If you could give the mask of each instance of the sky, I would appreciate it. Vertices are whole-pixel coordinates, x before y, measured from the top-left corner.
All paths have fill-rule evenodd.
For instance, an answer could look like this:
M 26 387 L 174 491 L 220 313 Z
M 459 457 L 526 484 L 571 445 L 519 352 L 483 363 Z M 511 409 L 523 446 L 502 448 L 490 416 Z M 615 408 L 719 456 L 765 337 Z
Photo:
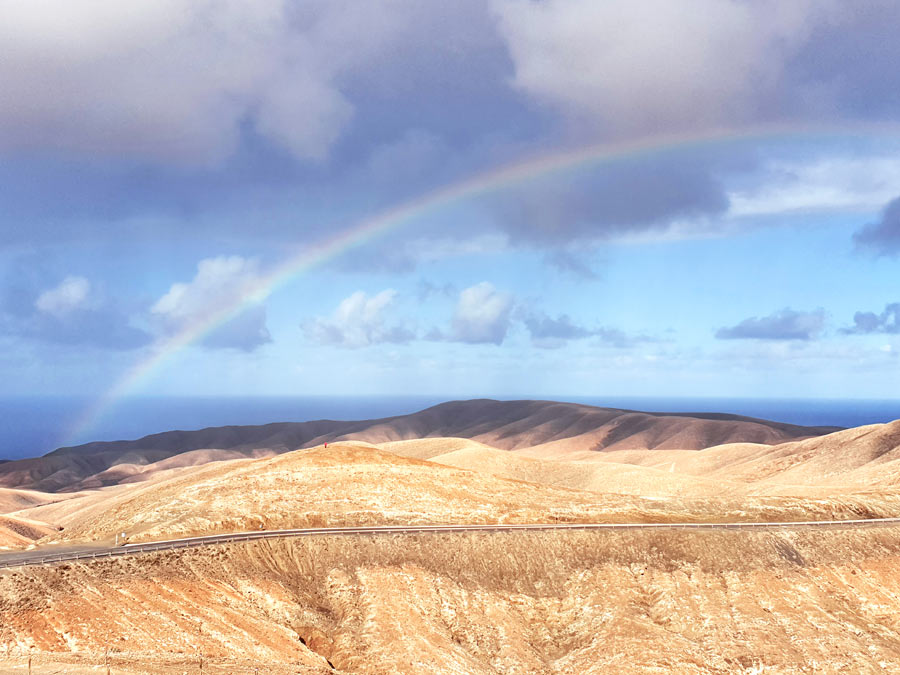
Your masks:
M 125 395 L 209 395 L 664 396 L 896 398 L 900 347 L 900 43 L 900 5 L 892 1 L 704 0 L 627 2 L 482 0 L 419 1 L 137 0 L 124 4 L 90 0 L 0 0 L 0 395 L 79 395 L 92 399 L 95 413 Z

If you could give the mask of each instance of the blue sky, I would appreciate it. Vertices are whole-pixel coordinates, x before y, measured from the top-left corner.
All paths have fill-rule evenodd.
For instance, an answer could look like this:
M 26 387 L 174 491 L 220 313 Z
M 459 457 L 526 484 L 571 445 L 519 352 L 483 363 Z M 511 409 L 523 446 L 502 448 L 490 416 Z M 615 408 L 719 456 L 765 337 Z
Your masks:
M 180 334 L 227 307 L 244 307 L 234 319 L 169 355 L 125 394 L 376 394 L 580 396 L 895 397 L 900 348 L 900 194 L 900 9 L 892 2 L 690 0 L 686 2 L 513 1 L 409 2 L 156 1 L 23 3 L 0 0 L 0 276 L 0 377 L 4 394 L 77 394 L 100 398 Z M 519 181 L 430 211 L 296 275 L 264 296 L 247 299 L 252 287 L 283 261 L 347 230 L 368 216 L 495 168 L 589 147 L 658 143 L 661 148 Z

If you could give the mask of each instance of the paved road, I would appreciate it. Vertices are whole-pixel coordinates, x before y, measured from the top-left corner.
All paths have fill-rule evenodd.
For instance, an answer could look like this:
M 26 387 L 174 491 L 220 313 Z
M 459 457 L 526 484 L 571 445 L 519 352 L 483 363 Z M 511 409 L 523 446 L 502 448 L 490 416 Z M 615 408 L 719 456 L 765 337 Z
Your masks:
M 833 529 L 900 526 L 900 518 L 879 519 L 777 522 L 685 523 L 543 524 L 451 525 L 428 525 L 318 528 L 256 531 L 186 538 L 112 547 L 83 545 L 64 548 L 24 551 L 0 554 L 0 569 L 33 565 L 48 565 L 67 561 L 106 558 L 235 542 L 265 539 L 309 536 L 392 535 L 479 532 L 545 531 L 552 530 L 611 531 L 644 529 L 763 530 L 828 528 Z

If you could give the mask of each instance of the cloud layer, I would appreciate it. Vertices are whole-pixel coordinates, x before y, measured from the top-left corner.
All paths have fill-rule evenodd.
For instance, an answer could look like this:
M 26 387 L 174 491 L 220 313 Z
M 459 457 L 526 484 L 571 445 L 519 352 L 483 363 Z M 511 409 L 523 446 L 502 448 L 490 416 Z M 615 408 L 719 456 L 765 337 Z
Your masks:
M 47 344 L 92 347 L 116 351 L 125 351 L 148 345 L 153 339 L 151 334 L 133 324 L 128 315 L 113 301 L 100 291 L 85 276 L 69 275 L 48 288 L 41 277 L 27 278 L 23 275 L 8 289 L 10 293 L 0 303 L 0 334 L 16 335 Z
M 810 25 L 828 18 L 828 3 L 763 1 L 754 3 L 712 0 L 695 0 L 679 4 L 658 0 L 639 3 L 599 3 L 588 0 L 525 3 L 503 0 L 493 3 L 516 66 L 514 85 L 584 123 L 599 124 L 627 133 L 690 128 L 751 120 L 759 115 L 768 98 L 774 97 L 784 76 L 782 69 L 807 39 Z
M 519 241 L 565 244 L 574 241 L 604 240 L 623 234 L 663 228 L 676 219 L 699 218 L 723 214 L 730 205 L 723 186 L 714 178 L 710 159 L 701 153 L 676 153 L 675 155 L 617 161 L 594 169 L 505 190 L 492 199 L 503 226 Z
M 891 255 L 900 254 L 900 198 L 896 198 L 886 205 L 879 220 L 864 227 L 854 235 L 854 239 L 859 246 L 870 249 L 880 254 Z
M 588 0 L 550 0 L 539 3 L 496 0 L 492 4 L 515 65 L 514 86 L 568 116 L 574 124 L 626 135 L 740 126 L 778 120 L 833 120 L 840 117 L 875 118 L 899 112 L 900 97 L 884 90 L 900 79 L 890 65 L 900 54 L 900 46 L 889 35 L 900 14 L 896 4 L 879 0 L 860 6 L 826 0 L 740 2 L 736 0 L 691 0 L 679 3 L 656 0 L 638 3 L 599 3 Z
M 900 303 L 889 303 L 881 313 L 868 311 L 854 313 L 854 326 L 841 330 L 846 334 L 900 334 Z
M 0 75 L 6 92 L 0 104 L 0 150 L 34 148 L 141 157 L 184 163 L 217 163 L 236 150 L 245 126 L 299 158 L 324 158 L 353 115 L 353 105 L 341 91 L 340 78 L 360 65 L 367 65 L 406 21 L 403 12 L 379 12 L 374 6 L 329 2 L 288 3 L 281 0 L 240 1 L 140 0 L 126 4 L 51 0 L 37 4 L 3 1 L 0 31 Z
M 786 308 L 767 316 L 747 318 L 736 325 L 731 327 L 723 327 L 716 332 L 716 338 L 725 340 L 742 339 L 767 340 L 794 340 L 807 341 L 815 339 L 823 330 L 826 316 L 824 310 L 820 309 L 808 312 L 798 311 Z
M 554 318 L 541 312 L 532 312 L 525 315 L 522 320 L 530 336 L 534 346 L 546 349 L 555 349 L 564 347 L 568 342 L 592 337 L 597 338 L 597 343 L 622 349 L 632 347 L 640 343 L 655 342 L 653 338 L 643 335 L 631 335 L 620 329 L 610 327 L 588 328 L 578 324 L 567 313 Z

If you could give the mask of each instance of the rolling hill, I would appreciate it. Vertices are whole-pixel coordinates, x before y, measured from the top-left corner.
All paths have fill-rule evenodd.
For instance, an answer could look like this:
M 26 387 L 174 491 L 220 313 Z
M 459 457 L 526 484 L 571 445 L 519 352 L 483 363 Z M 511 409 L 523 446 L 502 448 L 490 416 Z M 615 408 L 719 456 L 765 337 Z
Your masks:
M 732 415 L 703 413 L 650 413 L 545 401 L 513 401 L 475 400 L 444 403 L 410 415 L 363 421 L 340 421 L 322 420 L 299 423 L 278 423 L 256 426 L 229 426 L 190 431 L 168 431 L 131 441 L 99 442 L 59 449 L 42 457 L 10 462 L 0 466 L 0 487 L 25 488 L 56 492 L 76 490 L 134 480 L 148 466 L 191 451 L 209 451 L 206 456 L 228 458 L 283 452 L 340 440 L 353 440 L 375 443 L 435 437 L 455 437 L 475 440 L 503 450 L 525 450 L 544 456 L 582 458 L 598 452 L 631 449 L 677 449 L 696 450 L 726 443 L 750 443 L 773 444 L 835 432 L 835 427 L 805 427 Z
M 0 571 L 0 639 L 12 647 L 0 652 L 0 671 L 23 672 L 32 654 L 40 672 L 98 672 L 111 654 L 113 672 L 194 673 L 201 652 L 209 672 L 254 673 L 264 664 L 267 672 L 478 673 L 800 672 L 880 672 L 900 669 L 900 630 L 895 611 L 899 591 L 900 527 L 855 529 L 671 530 L 313 537 L 227 544 L 123 558 Z M 492 423 L 469 401 L 390 420 L 240 427 L 162 434 L 135 441 L 67 449 L 13 466 L 5 477 L 81 490 L 56 493 L 0 487 L 0 548 L 112 542 L 112 533 L 126 531 L 134 543 L 188 535 L 311 526 L 437 523 L 752 521 L 844 519 L 900 515 L 900 422 L 829 432 L 721 416 L 661 415 L 538 402 L 485 403 L 500 416 Z M 292 450 L 290 444 L 327 427 L 332 440 Z M 336 440 L 340 433 L 373 439 Z

